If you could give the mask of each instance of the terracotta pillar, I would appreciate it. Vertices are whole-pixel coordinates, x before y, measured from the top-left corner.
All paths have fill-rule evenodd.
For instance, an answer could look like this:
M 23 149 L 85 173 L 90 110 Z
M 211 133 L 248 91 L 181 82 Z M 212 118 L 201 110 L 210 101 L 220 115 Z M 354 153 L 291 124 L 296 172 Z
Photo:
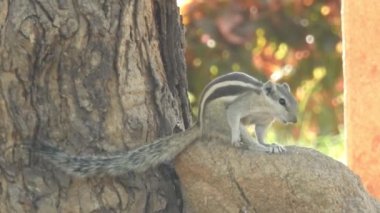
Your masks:
M 348 151 L 348 162 L 351 169 L 360 176 L 368 191 L 380 199 L 380 0 L 343 0 L 342 13 L 343 55 L 344 67 L 345 101 L 345 126 Z

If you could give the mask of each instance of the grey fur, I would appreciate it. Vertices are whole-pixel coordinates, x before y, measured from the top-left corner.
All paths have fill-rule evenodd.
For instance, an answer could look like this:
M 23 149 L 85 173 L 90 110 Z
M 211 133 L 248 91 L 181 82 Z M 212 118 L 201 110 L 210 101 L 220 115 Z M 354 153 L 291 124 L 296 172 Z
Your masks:
M 69 174 L 78 177 L 103 176 L 116 176 L 125 174 L 130 171 L 139 172 L 143 172 L 148 169 L 164 162 L 168 162 L 171 160 L 182 151 L 190 144 L 194 142 L 200 138 L 199 128 L 195 126 L 188 130 L 174 135 L 162 138 L 153 143 L 142 146 L 133 150 L 122 153 L 112 154 L 101 156 L 100 155 L 76 156 L 69 155 L 65 153 L 47 145 L 42 145 L 38 148 L 34 150 L 45 159 L 52 163 L 57 167 Z

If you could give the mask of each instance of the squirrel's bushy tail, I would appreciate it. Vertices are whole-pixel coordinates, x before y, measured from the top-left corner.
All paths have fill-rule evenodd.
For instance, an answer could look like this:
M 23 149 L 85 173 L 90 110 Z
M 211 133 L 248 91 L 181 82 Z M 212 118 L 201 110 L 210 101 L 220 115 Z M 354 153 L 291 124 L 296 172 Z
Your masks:
M 79 177 L 102 176 L 115 176 L 124 174 L 130 171 L 138 172 L 142 172 L 161 163 L 172 160 L 174 158 L 190 144 L 194 142 L 200 138 L 200 132 L 198 127 L 194 126 L 189 130 L 159 139 L 153 143 L 145 145 L 135 149 L 123 153 L 111 154 L 100 156 L 101 155 L 75 156 L 69 155 L 59 150 L 47 145 L 40 145 L 35 151 L 44 158 L 62 170 L 71 175 Z

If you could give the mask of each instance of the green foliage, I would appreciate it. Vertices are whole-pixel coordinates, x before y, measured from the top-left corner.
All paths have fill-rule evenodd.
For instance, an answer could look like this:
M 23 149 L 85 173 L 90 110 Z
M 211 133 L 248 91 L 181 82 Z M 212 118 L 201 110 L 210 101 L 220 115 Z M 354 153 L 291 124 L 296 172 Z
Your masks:
M 197 100 L 204 86 L 216 76 L 233 71 L 243 71 L 264 81 L 269 79 L 289 82 L 299 102 L 299 123 L 291 127 L 282 127 L 276 125 L 276 137 L 281 144 L 284 139 L 293 143 L 316 148 L 338 159 L 343 146 L 342 134 L 340 130 L 343 123 L 343 106 L 342 95 L 343 91 L 341 49 L 340 14 L 340 0 L 312 0 L 290 1 L 273 0 L 269 1 L 257 0 L 221 1 L 223 0 L 188 1 L 181 9 L 186 30 L 187 49 L 186 53 L 189 81 L 189 88 L 194 111 L 197 111 Z

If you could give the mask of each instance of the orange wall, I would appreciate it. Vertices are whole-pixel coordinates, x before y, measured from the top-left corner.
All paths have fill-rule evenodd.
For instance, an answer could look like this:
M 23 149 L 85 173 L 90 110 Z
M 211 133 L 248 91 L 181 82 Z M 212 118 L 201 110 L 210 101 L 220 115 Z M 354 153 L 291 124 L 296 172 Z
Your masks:
M 345 89 L 345 121 L 346 137 L 348 146 L 348 161 L 349 165 L 362 179 L 364 184 L 371 193 L 380 199 L 380 0 L 343 0 L 342 12 L 343 36 L 343 45 L 344 51 L 343 55 L 344 67 Z

